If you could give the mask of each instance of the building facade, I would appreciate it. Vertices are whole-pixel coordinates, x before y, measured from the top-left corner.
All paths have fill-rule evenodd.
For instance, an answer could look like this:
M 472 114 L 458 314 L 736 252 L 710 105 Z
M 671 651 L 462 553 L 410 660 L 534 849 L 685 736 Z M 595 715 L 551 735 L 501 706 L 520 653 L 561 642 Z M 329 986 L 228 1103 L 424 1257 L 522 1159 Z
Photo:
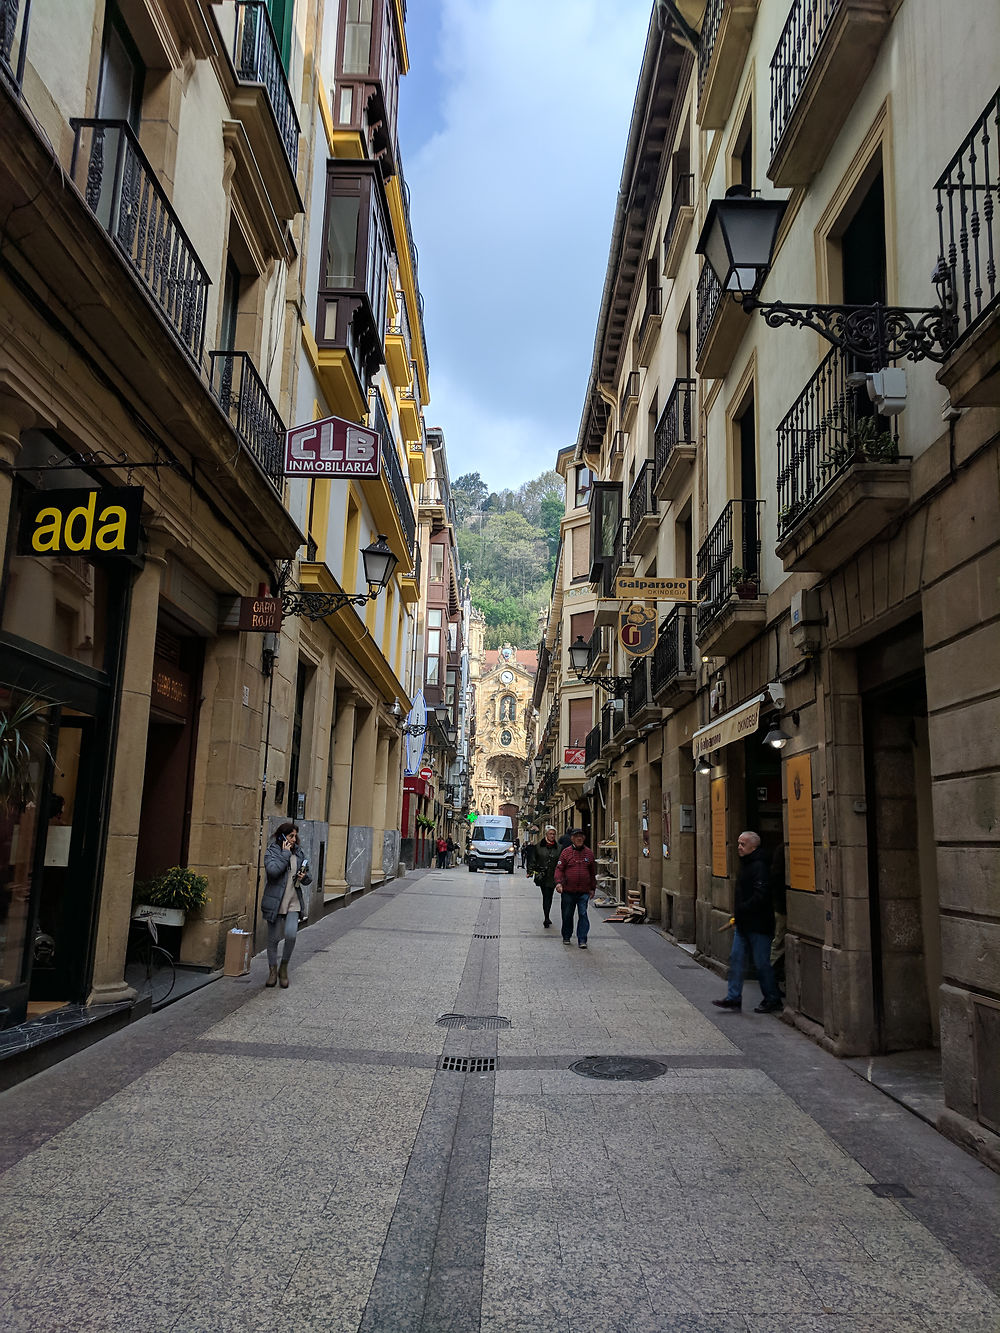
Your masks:
M 526 769 L 535 671 L 532 653 L 505 643 L 501 649 L 483 650 L 474 681 L 475 743 L 471 766 L 471 809 L 477 813 L 508 815 L 515 820 L 515 829 L 525 802 Z
M 5 788 L 0 899 L 0 1019 L 5 1026 L 57 1007 L 129 1006 L 136 997 L 124 978 L 134 884 L 179 863 L 208 877 L 208 902 L 169 943 L 183 963 L 218 967 L 230 928 L 256 925 L 262 843 L 282 818 L 298 819 L 313 866 L 313 915 L 399 872 L 405 718 L 424 672 L 416 608 L 422 591 L 415 491 L 427 478 L 428 363 L 408 198 L 395 137 L 398 82 L 409 64 L 401 2 L 314 7 L 294 0 L 153 0 L 48 6 L 16 0 L 0 18 L 1 189 L 7 207 L 0 271 L 0 434 L 4 564 L 0 624 L 0 723 L 27 758 Z M 334 415 L 378 433 L 378 476 L 284 477 L 285 429 Z M 397 562 L 385 588 L 367 598 L 361 551 L 383 534 Z M 284 621 L 246 625 L 239 599 L 284 599 Z M 324 613 L 314 598 L 344 592 L 362 600 Z
M 840 1055 L 917 1049 L 939 1052 L 947 1107 L 939 1126 L 996 1162 L 1000 1122 L 1000 929 L 997 925 L 996 566 L 998 548 L 998 283 L 988 258 L 997 241 L 991 196 L 997 176 L 996 7 L 976 3 L 959 31 L 927 0 L 815 7 L 778 0 L 736 6 L 711 2 L 668 14 L 656 6 L 644 53 L 575 460 L 595 470 L 589 507 L 596 628 L 618 623 L 618 578 L 684 580 L 658 599 L 656 650 L 632 664 L 614 643 L 604 672 L 629 678 L 623 706 L 606 701 L 586 743 L 595 835 L 613 851 L 620 896 L 638 891 L 650 916 L 722 972 L 726 968 L 738 832 L 757 829 L 787 890 L 787 1017 Z M 710 204 L 733 188 L 786 202 L 761 300 L 903 307 L 931 312 L 940 339 L 911 362 L 903 345 L 846 349 L 813 326 L 744 310 L 697 251 Z M 870 376 L 885 363 L 904 372 L 905 414 Z M 565 642 L 556 674 L 571 677 Z

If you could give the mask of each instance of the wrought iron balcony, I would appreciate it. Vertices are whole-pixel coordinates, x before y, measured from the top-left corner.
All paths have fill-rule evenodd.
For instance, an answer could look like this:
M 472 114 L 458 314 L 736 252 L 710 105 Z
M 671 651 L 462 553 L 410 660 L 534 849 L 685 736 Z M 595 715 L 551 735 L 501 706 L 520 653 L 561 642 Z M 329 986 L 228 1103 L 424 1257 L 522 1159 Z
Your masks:
M 653 491 L 655 464 L 652 459 L 648 459 L 641 465 L 629 493 L 628 504 L 628 552 L 634 553 L 644 546 L 648 538 L 656 532 L 659 506 Z
M 636 337 L 637 360 L 642 367 L 649 366 L 661 322 L 662 314 L 662 288 L 658 285 L 647 291 L 646 301 Z
M 1000 249 L 1000 93 L 998 89 L 936 183 L 940 258 L 950 274 L 958 324 L 956 341 L 961 342 L 981 322 L 997 311 L 1000 295 L 997 260 Z
M 614 579 L 618 572 L 627 561 L 627 544 L 628 520 L 624 518 L 620 521 L 615 535 L 612 559 L 608 572 L 609 580 L 613 584 Z
M 617 708 L 612 706 L 610 710 L 610 729 L 611 737 L 613 738 L 620 734 L 624 728 L 626 723 L 626 709 L 624 705 Z
M 760 511 L 762 502 L 757 500 L 730 500 L 697 554 L 698 599 L 697 625 L 699 637 L 728 606 L 737 593 L 733 571 L 745 571 L 749 582 L 759 586 L 760 554 Z
M 697 287 L 697 316 L 696 369 L 698 374 L 710 378 L 723 378 L 728 371 L 739 343 L 749 327 L 749 317 L 729 293 L 724 292 L 711 266 L 706 262 L 702 268 Z
M 719 129 L 725 126 L 741 77 L 760 0 L 708 0 L 702 22 L 698 53 L 698 92 L 697 119 L 701 129 Z
M 667 276 L 675 276 L 676 270 L 669 261 L 672 246 L 679 233 L 679 229 L 683 231 L 682 222 L 686 210 L 693 210 L 693 185 L 694 177 L 692 173 L 685 173 L 677 177 L 672 197 L 671 206 L 663 236 L 664 270 Z M 689 228 L 691 219 L 687 223 Z
M 682 487 L 687 467 L 694 461 L 696 450 L 696 381 L 692 379 L 676 379 L 655 429 L 654 438 L 655 455 L 654 492 L 658 499 L 676 499 Z
M 609 454 L 608 467 L 609 474 L 613 476 L 617 473 L 622 464 L 628 443 L 628 434 L 625 430 L 614 431 Z
M 587 670 L 592 671 L 600 661 L 608 656 L 610 631 L 607 626 L 599 626 L 593 630 L 588 646 Z
M 261 84 L 265 89 L 278 133 L 293 177 L 296 173 L 300 128 L 282 64 L 279 47 L 264 0 L 236 0 L 236 23 L 234 36 L 233 59 L 240 82 Z
M 909 501 L 909 463 L 899 460 L 897 418 L 874 415 L 864 386 L 856 387 L 847 380 L 852 363 L 846 353 L 835 347 L 826 357 L 777 428 L 778 458 L 778 488 L 777 551 L 788 569 L 825 571 L 835 567 L 874 537 Z
M 70 174 L 83 191 L 86 202 L 111 238 L 182 346 L 194 362 L 200 363 L 203 351 L 207 294 L 210 280 L 129 124 L 125 120 L 71 119 L 75 135 Z
M 695 671 L 693 620 L 693 607 L 681 604 L 675 607 L 661 623 L 656 646 L 652 657 L 651 676 L 651 690 L 654 697 L 665 705 L 676 705 L 680 700 L 679 696 L 686 691 L 693 694 Z
M 627 375 L 620 398 L 619 412 L 622 428 L 627 429 L 638 403 L 640 388 L 640 376 L 638 370 L 633 370 Z
M 11 86 L 19 92 L 22 87 L 26 54 L 26 40 L 29 27 L 31 0 L 3 0 L 0 4 L 0 76 Z
M 601 747 L 601 725 L 599 724 L 588 732 L 585 743 L 585 766 L 589 767 L 600 759 Z
M 612 733 L 611 719 L 613 710 L 611 705 L 609 704 L 602 707 L 600 725 L 600 743 L 602 751 L 606 749 L 610 744 Z
M 371 425 L 380 435 L 383 474 L 387 482 L 408 552 L 413 550 L 416 537 L 416 521 L 410 496 L 398 457 L 392 432 L 380 396 L 377 392 L 372 399 Z
M 633 661 L 630 672 L 627 700 L 628 719 L 630 723 L 635 723 L 652 704 L 649 675 L 650 661 L 647 656 Z
M 244 352 L 218 350 L 209 352 L 210 368 L 210 388 L 243 444 L 259 464 L 277 491 L 282 490 L 283 478 L 285 425 L 271 399 L 249 355 Z

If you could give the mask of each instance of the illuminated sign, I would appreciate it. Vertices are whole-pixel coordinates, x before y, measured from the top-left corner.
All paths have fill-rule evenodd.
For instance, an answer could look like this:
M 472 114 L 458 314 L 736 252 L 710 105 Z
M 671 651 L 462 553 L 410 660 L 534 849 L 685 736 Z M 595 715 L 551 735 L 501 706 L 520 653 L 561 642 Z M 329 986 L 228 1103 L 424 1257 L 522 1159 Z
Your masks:
M 141 487 L 53 490 L 28 494 L 22 501 L 18 554 L 56 557 L 68 555 L 136 555 L 139 549 L 141 509 L 144 491 Z
M 378 477 L 380 469 L 380 439 L 377 432 L 337 417 L 329 417 L 289 429 L 286 435 L 284 469 L 285 475 L 334 478 L 361 477 Z

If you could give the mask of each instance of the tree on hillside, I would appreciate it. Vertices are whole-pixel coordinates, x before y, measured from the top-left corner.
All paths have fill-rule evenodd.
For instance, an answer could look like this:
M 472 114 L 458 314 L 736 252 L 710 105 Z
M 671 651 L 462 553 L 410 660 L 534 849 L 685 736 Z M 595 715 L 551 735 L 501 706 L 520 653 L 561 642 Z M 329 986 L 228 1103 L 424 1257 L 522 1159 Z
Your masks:
M 451 492 L 455 505 L 458 522 L 461 526 L 473 512 L 481 510 L 484 502 L 489 494 L 489 489 L 479 473 L 475 472 L 463 475 L 452 483 Z

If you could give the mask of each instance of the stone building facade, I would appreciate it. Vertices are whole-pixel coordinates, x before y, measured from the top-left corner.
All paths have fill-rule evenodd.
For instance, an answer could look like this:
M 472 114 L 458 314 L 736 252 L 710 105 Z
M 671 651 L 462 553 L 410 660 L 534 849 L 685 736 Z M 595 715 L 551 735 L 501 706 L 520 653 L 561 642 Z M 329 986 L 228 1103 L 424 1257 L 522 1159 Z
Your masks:
M 471 809 L 482 814 L 510 814 L 516 821 L 523 805 L 535 669 L 532 652 L 505 644 L 500 650 L 483 650 L 477 664 L 477 673 L 473 680 L 475 725 L 475 743 L 471 765 Z
M 607 671 L 631 677 L 623 710 L 605 702 L 586 749 L 596 840 L 613 841 L 620 893 L 639 892 L 649 915 L 721 973 L 727 962 L 737 833 L 758 828 L 770 854 L 783 853 L 787 888 L 786 1017 L 840 1055 L 921 1049 L 940 1061 L 946 1105 L 938 1125 L 995 1163 L 1000 1145 L 1000 927 L 996 923 L 998 871 L 996 666 L 1000 287 L 986 257 L 998 236 L 983 181 L 997 179 L 996 6 L 974 3 L 958 31 L 929 0 L 826 6 L 822 22 L 802 0 L 762 0 L 749 5 L 684 5 L 687 25 L 656 7 L 644 54 L 575 460 L 595 470 L 589 509 L 596 626 L 616 623 L 615 580 L 622 576 L 691 580 L 677 600 L 660 600 L 657 649 L 633 667 L 613 646 Z M 905 373 L 905 414 L 867 387 L 875 354 L 851 357 L 811 328 L 769 324 L 725 293 L 697 247 L 712 202 L 733 186 L 787 203 L 760 300 L 935 308 L 943 290 L 945 339 L 931 350 L 942 359 L 894 360 Z M 570 678 L 565 643 L 556 670 Z

